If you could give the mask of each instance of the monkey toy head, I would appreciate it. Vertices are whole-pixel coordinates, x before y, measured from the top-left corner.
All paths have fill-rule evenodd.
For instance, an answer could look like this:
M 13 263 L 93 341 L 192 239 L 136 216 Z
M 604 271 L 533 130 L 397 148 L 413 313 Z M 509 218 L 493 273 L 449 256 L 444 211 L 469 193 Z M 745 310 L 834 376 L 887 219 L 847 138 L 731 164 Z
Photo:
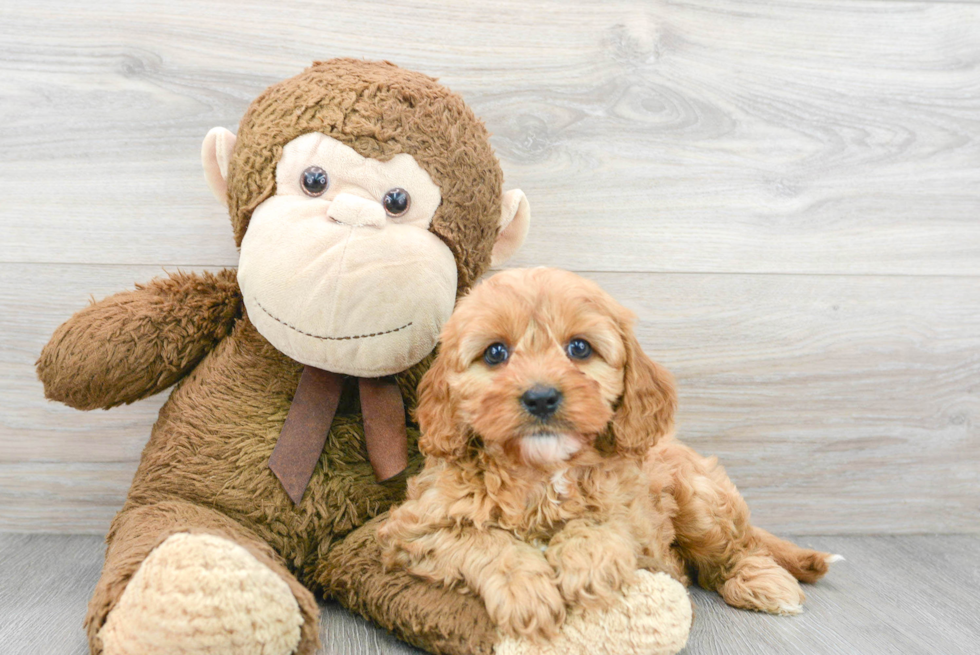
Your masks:
M 299 75 L 269 88 L 250 105 L 236 135 L 220 127 L 208 132 L 201 153 L 210 189 L 229 209 L 240 256 L 238 279 L 249 320 L 272 345 L 296 361 L 332 372 L 363 377 L 379 377 L 406 370 L 431 352 L 456 300 L 492 265 L 506 260 L 523 242 L 529 223 L 529 204 L 520 190 L 502 192 L 502 172 L 488 141 L 489 133 L 460 97 L 423 74 L 407 71 L 387 62 L 338 59 L 316 63 Z

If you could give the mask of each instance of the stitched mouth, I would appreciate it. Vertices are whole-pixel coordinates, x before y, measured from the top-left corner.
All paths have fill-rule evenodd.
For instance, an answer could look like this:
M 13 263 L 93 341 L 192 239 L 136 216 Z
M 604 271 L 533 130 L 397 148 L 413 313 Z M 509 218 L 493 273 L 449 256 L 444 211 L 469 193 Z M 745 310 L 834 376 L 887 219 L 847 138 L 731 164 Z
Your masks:
M 266 314 L 271 318 L 286 327 L 300 334 L 313 338 L 322 340 L 333 341 L 354 340 L 380 336 L 397 332 L 405 329 L 409 327 L 414 323 L 411 321 L 399 327 L 383 331 L 359 335 L 343 336 L 330 336 L 318 335 L 304 331 L 282 320 L 271 313 L 265 308 L 255 298 L 255 304 Z

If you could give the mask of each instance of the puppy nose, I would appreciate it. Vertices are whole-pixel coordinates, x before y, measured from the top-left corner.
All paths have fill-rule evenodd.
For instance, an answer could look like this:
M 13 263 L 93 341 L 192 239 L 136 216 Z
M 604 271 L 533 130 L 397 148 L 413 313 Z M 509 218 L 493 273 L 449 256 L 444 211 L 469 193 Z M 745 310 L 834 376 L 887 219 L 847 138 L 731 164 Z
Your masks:
M 535 385 L 521 396 L 521 402 L 527 412 L 539 418 L 544 419 L 553 415 L 561 403 L 562 395 L 556 388 L 542 385 Z

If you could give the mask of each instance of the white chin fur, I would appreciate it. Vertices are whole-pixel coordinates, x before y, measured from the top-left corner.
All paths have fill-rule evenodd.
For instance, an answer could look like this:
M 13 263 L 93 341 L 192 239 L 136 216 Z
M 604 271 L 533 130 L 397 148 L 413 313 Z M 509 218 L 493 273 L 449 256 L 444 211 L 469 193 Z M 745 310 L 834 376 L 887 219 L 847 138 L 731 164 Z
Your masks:
M 522 437 L 520 442 L 522 455 L 525 461 L 531 464 L 547 464 L 565 461 L 581 449 L 580 442 L 568 434 L 543 434 L 532 436 Z

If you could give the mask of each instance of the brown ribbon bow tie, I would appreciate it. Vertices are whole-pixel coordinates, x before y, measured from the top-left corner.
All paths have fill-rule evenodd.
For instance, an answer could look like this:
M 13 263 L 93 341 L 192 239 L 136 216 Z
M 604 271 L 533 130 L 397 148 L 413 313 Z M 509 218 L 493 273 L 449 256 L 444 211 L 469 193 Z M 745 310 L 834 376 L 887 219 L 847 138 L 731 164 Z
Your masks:
M 295 504 L 299 504 L 322 452 L 340 399 L 343 376 L 310 366 L 305 366 L 280 436 L 268 464 Z M 407 436 L 404 404 L 400 390 L 393 378 L 358 378 L 360 398 L 368 456 L 378 481 L 389 480 L 407 468 Z

